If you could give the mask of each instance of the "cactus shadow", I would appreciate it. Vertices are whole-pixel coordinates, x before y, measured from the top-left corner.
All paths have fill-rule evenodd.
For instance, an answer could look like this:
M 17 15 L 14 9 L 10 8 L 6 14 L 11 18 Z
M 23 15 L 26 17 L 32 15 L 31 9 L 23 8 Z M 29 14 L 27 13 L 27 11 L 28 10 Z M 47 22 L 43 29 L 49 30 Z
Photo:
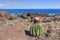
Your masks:
M 29 36 L 31 36 L 29 31 L 27 30 L 25 30 L 25 34 Z

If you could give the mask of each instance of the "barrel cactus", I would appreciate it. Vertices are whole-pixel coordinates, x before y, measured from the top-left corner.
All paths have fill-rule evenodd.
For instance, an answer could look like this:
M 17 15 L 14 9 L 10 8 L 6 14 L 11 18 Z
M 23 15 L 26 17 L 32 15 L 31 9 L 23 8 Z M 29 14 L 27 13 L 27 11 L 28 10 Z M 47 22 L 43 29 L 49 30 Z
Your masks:
M 36 36 L 34 37 L 42 35 L 44 32 L 44 30 L 42 26 L 40 25 L 32 25 L 30 28 L 30 35 L 32 36 Z

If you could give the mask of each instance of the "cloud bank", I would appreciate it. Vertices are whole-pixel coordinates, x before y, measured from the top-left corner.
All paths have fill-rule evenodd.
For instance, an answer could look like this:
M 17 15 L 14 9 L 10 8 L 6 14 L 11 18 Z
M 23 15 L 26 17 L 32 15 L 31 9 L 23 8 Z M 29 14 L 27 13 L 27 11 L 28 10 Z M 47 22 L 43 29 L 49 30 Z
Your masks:
M 5 5 L 1 3 L 0 2 L 0 7 L 3 7 Z

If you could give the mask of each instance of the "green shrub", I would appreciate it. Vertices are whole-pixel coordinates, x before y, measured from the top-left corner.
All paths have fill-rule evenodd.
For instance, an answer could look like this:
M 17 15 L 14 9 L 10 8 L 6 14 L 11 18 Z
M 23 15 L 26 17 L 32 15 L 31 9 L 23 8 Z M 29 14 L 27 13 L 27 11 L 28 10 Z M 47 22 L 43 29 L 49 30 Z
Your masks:
M 24 20 L 27 22 L 31 22 L 33 20 L 29 19 Z
M 40 25 L 32 25 L 30 28 L 30 35 L 32 36 L 36 36 L 34 37 L 42 35 L 44 32 L 44 30 L 42 26 Z
M 7 20 L 6 23 L 8 25 L 12 24 L 12 21 L 11 20 Z

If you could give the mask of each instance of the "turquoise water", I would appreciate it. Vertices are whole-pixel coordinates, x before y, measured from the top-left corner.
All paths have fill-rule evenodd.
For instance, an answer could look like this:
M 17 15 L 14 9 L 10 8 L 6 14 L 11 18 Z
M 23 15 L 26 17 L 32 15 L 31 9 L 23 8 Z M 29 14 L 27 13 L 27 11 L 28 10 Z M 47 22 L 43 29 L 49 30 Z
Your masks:
M 10 14 L 16 14 L 27 13 L 32 12 L 37 13 L 48 14 L 60 14 L 60 9 L 0 9 L 0 11 L 5 11 L 9 13 Z

